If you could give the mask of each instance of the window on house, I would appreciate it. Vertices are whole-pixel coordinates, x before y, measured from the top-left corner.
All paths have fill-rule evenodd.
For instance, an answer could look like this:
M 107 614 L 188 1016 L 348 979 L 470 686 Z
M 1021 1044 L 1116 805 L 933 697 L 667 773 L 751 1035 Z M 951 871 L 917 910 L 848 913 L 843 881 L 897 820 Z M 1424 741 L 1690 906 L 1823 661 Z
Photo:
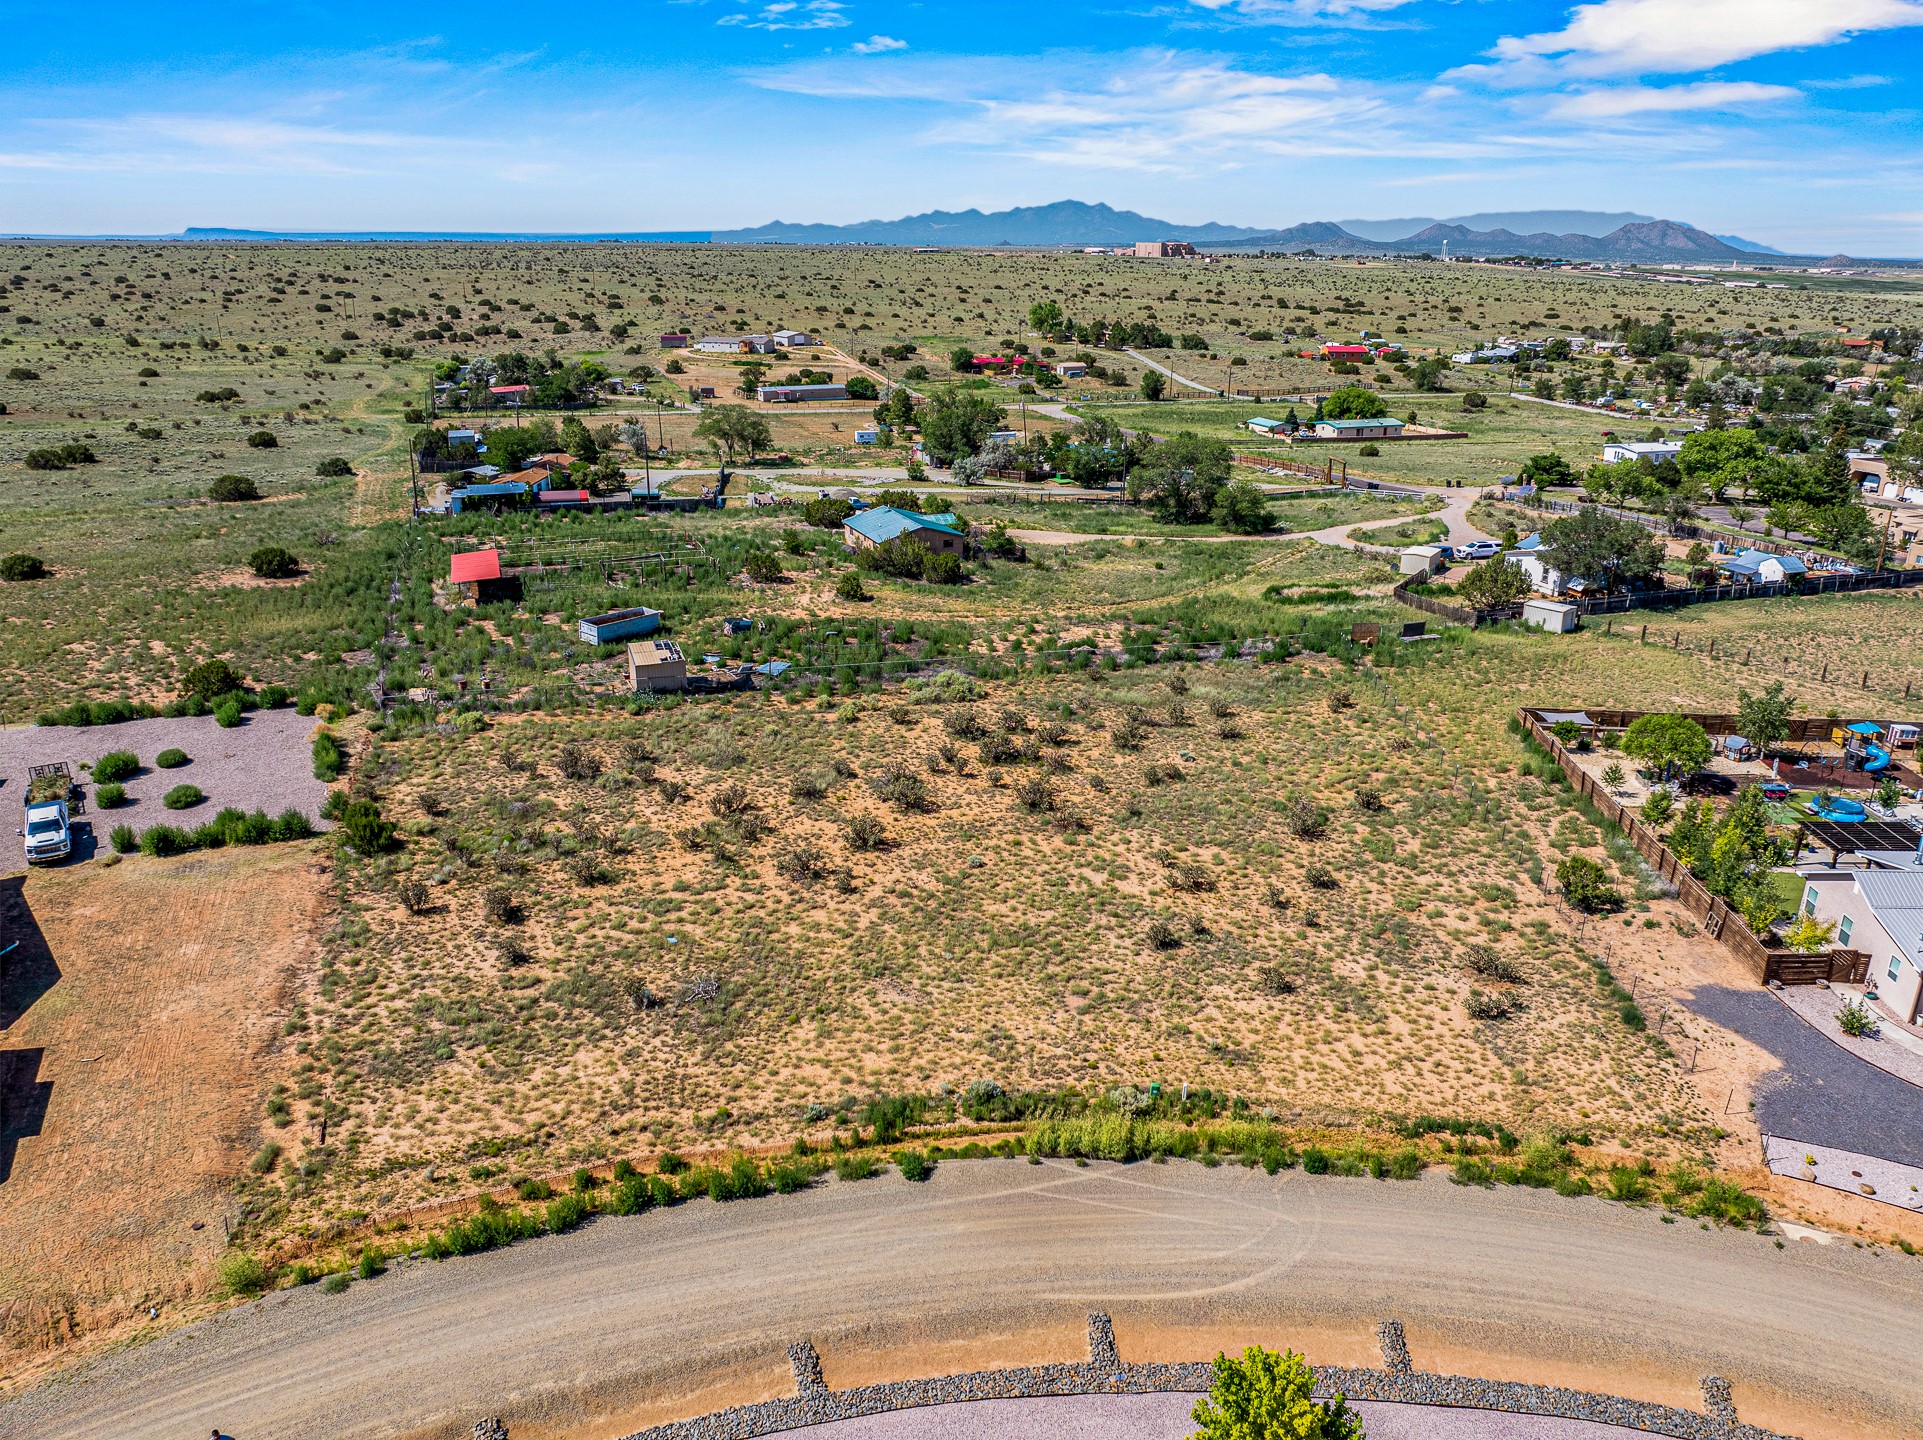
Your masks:
M 1886 976 L 1891 980 L 1895 980 L 1899 977 L 1901 965 L 1901 956 L 1891 955 Z
M 1845 916 L 1840 920 L 1838 934 L 1838 943 L 1845 946 L 1849 943 L 1853 928 L 1853 918 Z
M 1804 901 L 1804 912 L 1806 916 L 1813 917 L 1815 913 L 1818 898 L 1816 889 L 1813 885 L 1806 888 L 1806 893 Z

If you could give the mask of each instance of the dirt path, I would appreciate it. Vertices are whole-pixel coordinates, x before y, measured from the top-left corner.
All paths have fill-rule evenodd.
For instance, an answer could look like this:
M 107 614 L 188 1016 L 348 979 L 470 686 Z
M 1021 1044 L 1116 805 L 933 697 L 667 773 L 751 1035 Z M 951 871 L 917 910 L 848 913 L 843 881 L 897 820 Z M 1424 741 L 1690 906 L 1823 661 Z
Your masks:
M 0 1404 L 0 1433 L 82 1440 L 203 1433 L 216 1422 L 240 1440 L 276 1435 L 453 1436 L 484 1414 L 502 1413 L 517 1440 L 619 1436 L 658 1420 L 790 1391 L 785 1344 L 811 1336 L 831 1386 L 1081 1354 L 1087 1312 L 1107 1308 L 1129 1359 L 1199 1358 L 1255 1340 L 1304 1347 L 1311 1360 L 1369 1364 L 1376 1320 L 1402 1317 L 1418 1367 L 1578 1385 L 1695 1407 L 1702 1373 L 1730 1376 L 1745 1420 L 1809 1437 L 1918 1436 L 1923 1384 L 1909 1351 L 1923 1324 L 1918 1262 L 1898 1254 L 1661 1223 L 1659 1213 L 1539 1192 L 1455 1187 L 1439 1174 L 1406 1184 L 1196 1165 L 1030 1165 L 1017 1161 L 948 1162 L 922 1187 L 890 1177 L 722 1207 L 703 1201 L 467 1260 L 411 1263 L 344 1293 L 283 1292 Z
M 1409 514 L 1386 519 L 1372 525 L 1372 529 L 1388 528 L 1411 518 L 1436 519 L 1448 524 L 1448 541 L 1453 544 L 1465 544 L 1474 540 L 1490 538 L 1468 522 L 1468 511 L 1481 495 L 1481 490 L 1466 490 L 1447 492 L 1444 507 L 1436 511 L 1414 511 Z M 1257 536 L 1151 537 L 1138 538 L 1197 538 L 1218 543 L 1246 540 L 1313 540 L 1322 544 L 1344 548 L 1354 548 L 1367 540 L 1358 541 L 1350 535 L 1360 527 L 1353 521 L 1313 531 L 1279 531 Z M 1023 529 L 1010 529 L 1010 535 L 1023 543 L 1051 546 L 1130 538 L 1122 535 Z

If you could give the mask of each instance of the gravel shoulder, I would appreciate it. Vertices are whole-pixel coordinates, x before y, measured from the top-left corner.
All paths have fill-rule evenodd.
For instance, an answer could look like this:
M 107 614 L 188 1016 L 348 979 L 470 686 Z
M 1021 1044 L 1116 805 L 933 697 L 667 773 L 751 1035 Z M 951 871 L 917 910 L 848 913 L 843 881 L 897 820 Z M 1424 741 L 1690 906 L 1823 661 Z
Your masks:
M 1312 1362 L 1370 1363 L 1376 1321 L 1402 1318 L 1417 1368 L 1577 1386 L 1695 1408 L 1701 1374 L 1729 1376 L 1745 1420 L 1821 1440 L 1922 1434 L 1923 1380 L 1909 1351 L 1923 1319 L 1916 1261 L 1890 1251 L 1776 1242 L 1754 1234 L 1663 1224 L 1658 1213 L 1538 1192 L 1466 1190 L 1437 1175 L 1404 1184 L 1185 1164 L 1121 1166 L 949 1161 L 923 1186 L 893 1176 L 723 1207 L 703 1201 L 465 1260 L 406 1263 L 341 1295 L 287 1291 L 100 1360 L 0 1405 L 0 1433 L 81 1440 L 205 1432 L 215 1422 L 239 1440 L 275 1435 L 452 1436 L 489 1413 L 543 1437 L 616 1437 L 660 1421 L 792 1392 L 785 1346 L 811 1337 L 831 1387 L 1079 1355 L 1090 1310 L 1111 1312 L 1125 1359 L 1195 1359 L 1255 1341 L 1304 1349 Z

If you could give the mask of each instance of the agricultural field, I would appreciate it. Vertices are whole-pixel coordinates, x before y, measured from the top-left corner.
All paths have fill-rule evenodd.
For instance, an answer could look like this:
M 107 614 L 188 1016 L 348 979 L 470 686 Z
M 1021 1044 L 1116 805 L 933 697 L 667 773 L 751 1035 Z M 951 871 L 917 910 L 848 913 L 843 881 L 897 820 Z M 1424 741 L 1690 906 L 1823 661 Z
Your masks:
M 37 1298 L 8 1321 L 8 1345 L 44 1345 L 142 1299 L 206 1292 L 224 1226 L 261 1249 L 592 1162 L 789 1145 L 849 1128 L 858 1101 L 990 1081 L 1005 1088 L 1203 1085 L 1292 1124 L 1352 1134 L 1429 1113 L 1668 1159 L 1742 1159 L 1719 1108 L 1664 1034 L 1629 1023 L 1586 935 L 1540 888 L 1562 854 L 1600 858 L 1630 899 L 1610 928 L 1611 964 L 1652 967 L 1694 929 L 1629 853 L 1616 853 L 1504 727 L 1518 704 L 1722 707 L 1775 672 L 1729 660 L 1738 643 L 1777 655 L 1809 708 L 1858 699 L 1819 667 L 1876 668 L 1883 696 L 1915 668 L 1913 597 L 1736 604 L 1674 618 L 1700 646 L 1497 632 L 1359 649 L 1354 622 L 1400 623 L 1389 565 L 1298 532 L 1358 528 L 1375 541 L 1433 535 L 1438 497 L 1275 496 L 1271 513 L 1294 533 L 1244 539 L 1119 508 L 940 495 L 968 520 L 1073 540 L 969 560 L 967 584 L 931 585 L 858 570 L 836 535 L 785 506 L 670 516 L 463 516 L 409 523 L 407 447 L 439 361 L 512 348 L 662 370 L 656 332 L 815 328 L 881 373 L 949 381 L 948 349 L 1024 342 L 1032 302 L 1198 334 L 1209 349 L 1159 357 L 1326 388 L 1329 375 L 1248 332 L 1347 335 L 1364 325 L 1445 350 L 1511 327 L 1573 328 L 1681 304 L 1678 320 L 1820 326 L 1909 317 L 1904 294 L 1663 291 L 1604 277 L 1240 257 L 1202 268 L 1103 257 L 654 247 L 202 247 L 8 246 L 9 297 L 0 318 L 0 552 L 40 556 L 48 577 L 0 584 L 0 721 L 16 725 L 76 701 L 172 701 L 192 665 L 225 658 L 254 685 L 284 685 L 350 756 L 331 803 L 372 806 L 322 839 L 34 873 L 21 890 L 57 961 L 58 980 L 10 1019 L 7 1050 L 44 1043 L 53 1087 L 45 1131 L 20 1137 L 0 1205 L 48 1232 L 2 1279 Z M 1367 465 L 1388 478 L 1485 480 L 1538 449 L 1590 454 L 1604 421 L 1557 407 L 1411 393 L 1394 401 L 1471 438 L 1391 446 Z M 748 694 L 639 701 L 623 692 L 620 648 L 580 642 L 580 617 L 651 604 L 693 658 L 790 664 L 778 686 Z M 498 543 L 527 573 L 521 597 L 466 608 L 445 587 L 451 553 Z M 859 408 L 772 416 L 777 449 L 839 467 L 847 453 Z M 1131 428 L 1230 435 L 1245 406 L 1192 402 L 1101 408 Z M 103 1234 L 93 1197 L 130 1215 L 93 1290 L 62 1289 L 61 1272 Z M 695 415 L 633 396 L 585 418 L 646 417 L 691 469 Z M 249 557 L 270 544 L 293 552 L 293 574 L 261 577 Z M 216 503 L 207 490 L 227 474 L 252 480 L 262 499 Z M 63 1216 L 56 1176 L 79 1177 L 91 1199 Z M 1140 366 L 1106 351 L 1102 363 L 1132 388 Z M 1076 381 L 1056 401 L 1124 393 Z

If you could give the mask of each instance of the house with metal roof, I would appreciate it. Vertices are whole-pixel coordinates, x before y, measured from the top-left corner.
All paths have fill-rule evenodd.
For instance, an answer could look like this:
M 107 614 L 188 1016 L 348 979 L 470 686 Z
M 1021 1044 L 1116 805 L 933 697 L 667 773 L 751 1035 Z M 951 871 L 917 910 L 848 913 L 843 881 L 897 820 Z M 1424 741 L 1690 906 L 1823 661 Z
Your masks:
M 471 508 L 500 508 L 522 504 L 530 493 L 530 485 L 520 481 L 506 480 L 452 490 L 449 495 L 449 513 L 456 514 Z
M 1746 549 L 1734 554 L 1717 557 L 1714 562 L 1715 568 L 1737 582 L 1780 584 L 1787 579 L 1800 577 L 1808 573 L 1808 566 L 1794 555 L 1780 555 L 1753 549 Z
M 952 513 L 929 515 L 890 506 L 879 506 L 851 515 L 843 522 L 843 542 L 856 551 L 906 536 L 919 540 L 935 553 L 961 554 L 966 539 Z
M 1915 1025 L 1923 1002 L 1923 867 L 1912 853 L 1909 864 L 1808 868 L 1798 872 L 1804 884 L 1802 915 L 1834 926 L 1835 946 L 1868 954 L 1868 985 L 1877 992 L 1879 1006 L 1904 1024 Z
M 1273 436 L 1283 433 L 1286 427 L 1283 421 L 1257 416 L 1245 422 L 1247 428 L 1254 433 L 1266 436 Z
M 1365 419 L 1319 419 L 1314 422 L 1314 433 L 1317 439 L 1349 440 L 1382 439 L 1398 439 L 1402 437 L 1405 422 L 1389 417 Z
M 825 383 L 821 384 L 782 384 L 762 385 L 757 388 L 757 399 L 764 403 L 799 403 L 811 401 L 838 401 L 850 398 L 844 383 Z
M 1632 463 L 1645 458 L 1654 463 L 1667 459 L 1675 459 L 1681 452 L 1681 442 L 1667 441 L 1632 441 L 1612 442 L 1602 446 L 1601 456 L 1603 463 L 1610 464 L 1628 462 Z

